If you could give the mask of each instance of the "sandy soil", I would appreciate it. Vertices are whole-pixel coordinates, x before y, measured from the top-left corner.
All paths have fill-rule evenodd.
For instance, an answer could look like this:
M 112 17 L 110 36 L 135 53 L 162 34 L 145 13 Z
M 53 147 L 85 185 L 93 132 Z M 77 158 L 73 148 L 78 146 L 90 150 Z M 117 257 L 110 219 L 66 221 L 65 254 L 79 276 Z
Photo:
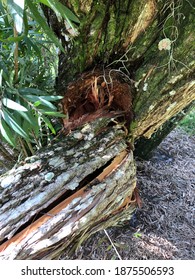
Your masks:
M 86 241 L 72 258 L 73 259 L 135 259 L 195 259 L 195 222 L 194 215 L 195 205 L 194 201 L 195 195 L 195 137 L 190 136 L 181 130 L 176 129 L 165 139 L 154 153 L 150 161 L 143 161 L 137 160 L 138 185 L 143 204 L 142 208 L 137 210 L 132 219 L 122 227 L 111 228 L 95 234 Z

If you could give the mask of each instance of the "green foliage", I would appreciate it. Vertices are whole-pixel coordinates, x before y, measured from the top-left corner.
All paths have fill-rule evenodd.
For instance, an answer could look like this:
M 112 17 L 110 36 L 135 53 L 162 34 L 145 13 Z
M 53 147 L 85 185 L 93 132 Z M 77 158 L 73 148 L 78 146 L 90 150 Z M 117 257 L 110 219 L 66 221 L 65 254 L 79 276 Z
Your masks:
M 195 135 L 195 109 L 191 110 L 189 114 L 185 116 L 183 120 L 179 123 L 179 126 L 183 128 L 187 133 L 191 135 Z
M 142 236 L 142 234 L 138 231 L 136 232 L 132 235 L 136 238 L 141 238 Z
M 38 9 L 37 5 L 36 5 L 30 0 L 26 0 L 27 4 L 30 9 L 31 15 L 35 18 L 37 22 L 41 27 L 50 39 L 53 42 L 59 47 L 61 51 L 64 51 L 62 46 L 58 39 L 56 37 L 52 30 L 50 29 L 42 15 L 40 13 Z
M 55 117 L 63 117 L 65 116 L 57 111 L 56 103 L 63 97 L 55 95 L 54 86 L 55 78 L 57 74 L 57 55 L 58 49 L 64 51 L 62 45 L 53 32 L 48 26 L 41 9 L 40 3 L 46 4 L 55 12 L 59 20 L 65 19 L 74 29 L 74 22 L 79 22 L 75 15 L 71 11 L 56 0 L 32 1 L 31 0 L 21 1 L 17 5 L 14 0 L 5 0 L 0 3 L 0 128 L 1 138 L 20 151 L 24 147 L 30 147 L 31 153 L 37 148 L 41 147 L 44 143 L 48 143 L 52 134 L 56 135 L 56 130 L 53 121 Z

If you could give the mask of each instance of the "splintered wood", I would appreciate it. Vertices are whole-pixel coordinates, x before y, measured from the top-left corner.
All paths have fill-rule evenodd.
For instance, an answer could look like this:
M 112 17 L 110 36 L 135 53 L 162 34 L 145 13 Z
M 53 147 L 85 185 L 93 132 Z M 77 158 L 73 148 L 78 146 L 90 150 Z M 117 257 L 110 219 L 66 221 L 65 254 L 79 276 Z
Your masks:
M 9 240 L 1 245 L 0 248 L 0 252 L 3 251 L 9 246 L 14 244 L 15 246 L 20 243 L 23 239 L 34 232 L 42 225 L 61 211 L 67 207 L 67 205 L 71 203 L 75 198 L 81 197 L 85 198 L 88 193 L 87 189 L 89 188 L 88 183 L 87 185 L 83 187 L 75 193 L 66 199 L 51 210 L 33 223 Z M 91 183 L 90 181 L 90 186 L 94 182 L 102 182 L 106 176 L 107 176 L 115 170 L 121 163 L 125 158 L 127 155 L 127 151 L 124 151 L 114 158 L 110 165 L 105 168 L 102 173 L 95 178 Z
M 27 159 L 27 163 L 9 171 L 9 174 L 3 176 L 0 187 L 0 194 L 3 199 L 0 214 L 0 259 L 56 259 L 62 252 L 71 250 L 78 246 L 89 236 L 98 231 L 130 219 L 137 205 L 134 193 L 136 185 L 136 170 L 132 152 L 126 140 L 126 132 L 122 123 L 110 125 L 110 118 L 99 118 L 64 137 L 51 148 L 45 148 L 37 156 Z M 10 185 L 2 187 L 2 181 L 12 176 L 18 180 L 10 181 Z M 44 180 L 49 172 L 54 175 L 51 181 Z M 77 137 L 78 133 L 83 137 Z M 9 200 L 6 199 L 9 194 Z
M 119 73 L 112 70 L 107 70 L 103 72 L 99 70 L 94 70 L 93 72 L 89 72 L 85 73 L 77 80 L 69 85 L 62 101 L 62 106 L 63 112 L 67 117 L 63 121 L 65 129 L 69 131 L 76 128 L 84 123 L 92 121 L 97 118 L 104 117 L 104 116 L 111 117 L 122 114 L 128 128 L 133 116 L 132 109 L 132 95 L 133 87 L 129 80 L 125 80 L 123 75 Z

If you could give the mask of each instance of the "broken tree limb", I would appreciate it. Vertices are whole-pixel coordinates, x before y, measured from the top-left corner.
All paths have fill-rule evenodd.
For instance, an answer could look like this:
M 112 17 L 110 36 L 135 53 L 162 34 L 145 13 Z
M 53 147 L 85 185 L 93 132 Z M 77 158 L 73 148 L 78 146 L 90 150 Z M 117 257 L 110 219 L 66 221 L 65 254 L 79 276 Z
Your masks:
M 36 156 L 29 158 L 22 164 L 1 176 L 0 196 L 1 200 L 0 223 L 0 237 L 1 241 L 0 252 L 0 259 L 56 259 L 65 248 L 67 251 L 76 246 L 93 233 L 117 223 L 123 219 L 129 219 L 136 206 L 136 202 L 133 193 L 136 186 L 135 166 L 132 152 L 126 142 L 126 133 L 122 125 L 118 124 L 111 126 L 112 121 L 108 118 L 101 118 L 75 131 L 50 147 L 44 149 Z

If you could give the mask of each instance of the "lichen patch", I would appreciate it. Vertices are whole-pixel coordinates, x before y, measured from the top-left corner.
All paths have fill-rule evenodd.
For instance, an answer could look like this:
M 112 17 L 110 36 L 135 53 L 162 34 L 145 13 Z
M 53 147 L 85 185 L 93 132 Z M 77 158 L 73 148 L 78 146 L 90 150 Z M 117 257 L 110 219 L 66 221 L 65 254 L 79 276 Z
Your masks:
M 45 177 L 44 177 L 46 181 L 50 182 L 54 177 L 56 175 L 52 172 L 47 172 L 49 173 L 45 174 Z
M 57 167 L 61 165 L 64 165 L 65 163 L 64 159 L 62 157 L 58 156 L 58 157 L 51 158 L 49 161 L 49 165 L 56 168 Z

